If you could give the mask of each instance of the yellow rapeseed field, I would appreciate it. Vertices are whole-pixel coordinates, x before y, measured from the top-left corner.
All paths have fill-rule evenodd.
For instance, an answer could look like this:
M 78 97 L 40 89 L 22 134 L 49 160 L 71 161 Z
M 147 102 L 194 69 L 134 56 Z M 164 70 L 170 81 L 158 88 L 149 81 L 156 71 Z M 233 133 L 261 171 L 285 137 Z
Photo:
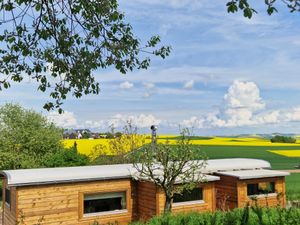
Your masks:
M 78 152 L 87 155 L 89 155 L 92 151 L 94 147 L 100 144 L 107 146 L 108 146 L 109 142 L 109 139 L 64 139 L 63 142 L 64 146 L 68 148 L 74 146 L 75 141 L 76 143 Z
M 283 143 L 272 143 L 267 139 L 251 137 L 242 138 L 222 137 L 210 137 L 212 138 L 207 138 L 195 140 L 192 140 L 191 143 L 197 145 L 209 145 L 232 146 L 296 146 L 300 144 L 297 140 L 297 144 Z M 95 146 L 100 145 L 104 146 L 105 152 L 107 154 L 112 154 L 109 148 L 110 139 L 67 139 L 63 140 L 63 144 L 67 147 L 72 147 L 76 140 L 78 151 L 83 154 L 90 155 L 95 147 Z M 160 135 L 158 138 L 158 143 L 165 143 L 169 137 L 169 144 L 175 144 L 178 142 L 173 138 L 177 137 L 174 135 Z M 294 150 L 290 151 L 284 151 L 287 152 L 291 152 L 288 154 L 294 154 L 290 157 L 298 157 L 293 155 L 298 153 L 300 158 L 300 153 Z M 151 141 L 150 135 L 144 137 L 146 137 L 145 143 L 150 143 Z M 125 145 L 125 149 L 129 148 Z
M 289 157 L 300 157 L 300 150 L 272 150 L 268 151 L 270 152 L 284 156 Z

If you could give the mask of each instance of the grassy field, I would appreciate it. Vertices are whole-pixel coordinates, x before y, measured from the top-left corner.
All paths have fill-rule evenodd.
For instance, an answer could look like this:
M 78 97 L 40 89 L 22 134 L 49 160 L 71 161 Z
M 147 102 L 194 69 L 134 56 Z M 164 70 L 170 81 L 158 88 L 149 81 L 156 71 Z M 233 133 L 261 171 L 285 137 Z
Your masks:
M 300 165 L 300 158 L 296 157 L 288 157 L 270 152 L 269 150 L 284 149 L 290 150 L 299 148 L 297 146 L 293 147 L 289 146 L 282 147 L 282 146 L 240 146 L 201 146 L 199 145 L 194 147 L 195 151 L 199 152 L 199 156 L 204 153 L 209 159 L 228 158 L 253 158 L 262 159 L 266 160 L 270 162 L 273 169 L 295 169 L 295 166 Z

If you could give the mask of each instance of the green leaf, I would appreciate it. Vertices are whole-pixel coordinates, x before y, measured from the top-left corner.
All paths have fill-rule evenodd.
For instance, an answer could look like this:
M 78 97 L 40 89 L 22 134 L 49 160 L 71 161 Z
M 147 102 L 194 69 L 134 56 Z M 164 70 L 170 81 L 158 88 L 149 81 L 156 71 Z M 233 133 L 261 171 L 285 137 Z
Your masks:
M 37 3 L 35 7 L 35 8 L 36 11 L 40 11 L 41 7 L 41 4 L 39 3 Z

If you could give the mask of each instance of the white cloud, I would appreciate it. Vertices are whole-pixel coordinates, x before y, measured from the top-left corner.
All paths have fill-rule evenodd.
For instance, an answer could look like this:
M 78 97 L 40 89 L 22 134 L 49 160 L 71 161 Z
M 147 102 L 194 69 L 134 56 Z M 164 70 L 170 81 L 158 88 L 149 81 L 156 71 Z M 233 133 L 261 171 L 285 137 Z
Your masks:
M 129 89 L 133 88 L 134 84 L 127 81 L 124 82 L 119 85 L 119 87 L 122 89 Z
M 183 86 L 184 89 L 193 89 L 195 81 L 194 83 L 194 80 L 190 80 L 190 81 L 185 82 Z
M 226 106 L 230 109 L 235 109 L 242 108 L 247 109 L 252 112 L 257 112 L 255 111 L 261 110 L 265 108 L 265 104 L 262 100 L 260 96 L 260 91 L 257 85 L 253 82 L 245 82 L 236 80 L 233 83 L 229 88 L 227 94 L 225 94 L 224 98 Z
M 150 114 L 149 115 L 141 114 L 137 116 L 129 116 L 127 117 L 127 121 L 131 121 L 133 125 L 137 126 L 138 127 L 143 128 L 150 127 L 152 125 L 159 125 L 161 122 L 161 120 Z
M 147 92 L 143 94 L 143 98 L 148 98 L 152 96 L 152 93 Z
M 181 126 L 183 127 L 192 128 L 196 127 L 194 128 L 203 128 L 204 126 L 204 122 L 206 121 L 202 118 L 198 118 L 195 116 L 191 117 L 190 119 L 184 120 L 181 122 Z
M 155 84 L 151 82 L 146 82 L 148 83 L 143 83 L 144 87 L 148 89 L 152 89 L 155 88 Z
M 65 111 L 65 112 L 61 114 L 57 113 L 59 112 L 53 111 L 49 113 L 47 117 L 49 121 L 54 123 L 55 124 L 60 127 L 66 128 L 70 128 L 77 127 L 77 121 L 75 116 L 73 112 L 71 112 Z
M 105 120 L 94 121 L 90 120 L 84 122 L 84 126 L 85 128 L 104 129 L 108 129 L 111 127 L 118 128 L 122 128 L 129 122 L 134 126 L 138 127 L 139 128 L 145 128 L 149 127 L 154 124 L 157 125 L 161 124 L 162 121 L 151 114 L 148 114 L 130 115 L 117 114 L 113 116 L 112 117 Z
M 266 113 L 262 115 L 257 116 L 255 120 L 257 124 L 271 124 L 278 123 L 282 122 L 282 112 L 278 110 L 274 110 L 276 111 L 273 111 Z
M 285 118 L 286 121 L 290 121 L 295 122 L 300 121 L 300 106 L 296 107 L 291 110 L 291 112 L 286 113 Z
M 188 120 L 183 120 L 182 124 L 188 127 L 204 128 L 221 127 L 233 127 L 250 126 L 260 124 L 266 124 L 277 123 L 281 121 L 281 112 L 277 110 L 269 112 L 261 112 L 267 107 L 260 96 L 260 91 L 258 87 L 254 82 L 245 81 L 241 81 L 235 80 L 229 88 L 227 92 L 224 96 L 223 106 L 219 108 L 217 112 L 212 113 L 208 113 L 206 116 L 192 117 Z M 300 119 L 300 106 L 298 112 L 296 109 L 293 115 L 299 113 L 299 121 Z M 292 115 L 289 117 L 293 117 Z

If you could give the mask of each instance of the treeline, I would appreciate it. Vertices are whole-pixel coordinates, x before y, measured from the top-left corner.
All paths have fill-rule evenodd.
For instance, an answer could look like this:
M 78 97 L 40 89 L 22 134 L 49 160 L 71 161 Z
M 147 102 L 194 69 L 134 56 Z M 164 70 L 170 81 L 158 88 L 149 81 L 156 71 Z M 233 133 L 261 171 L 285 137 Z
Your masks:
M 296 139 L 292 137 L 287 136 L 283 136 L 277 135 L 273 137 L 269 140 L 273 143 L 296 143 Z

